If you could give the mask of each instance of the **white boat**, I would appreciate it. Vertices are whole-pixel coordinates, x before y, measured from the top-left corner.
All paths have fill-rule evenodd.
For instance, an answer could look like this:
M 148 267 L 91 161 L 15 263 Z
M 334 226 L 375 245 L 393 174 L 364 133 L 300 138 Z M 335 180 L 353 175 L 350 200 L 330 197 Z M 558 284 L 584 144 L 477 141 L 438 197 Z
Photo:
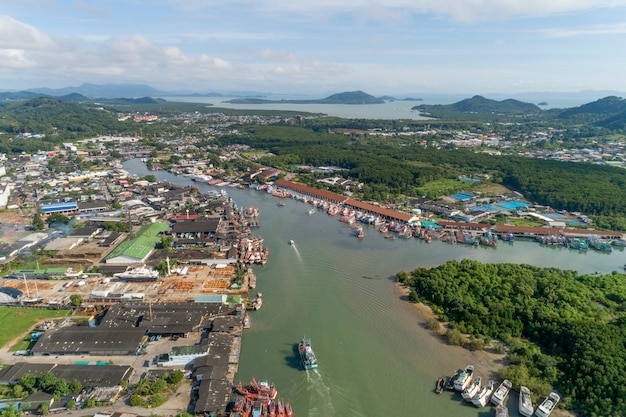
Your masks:
M 480 390 L 481 388 L 481 377 L 479 376 L 475 378 L 474 378 L 467 388 L 464 389 L 461 395 L 464 400 L 468 402 L 472 402 L 473 399 Z
M 454 387 L 455 390 L 460 392 L 464 390 L 471 382 L 474 370 L 474 365 L 468 365 L 459 375 L 455 382 Z
M 508 380 L 505 379 L 498 387 L 494 392 L 490 400 L 492 404 L 496 405 L 496 406 L 504 403 L 512 387 L 512 383 Z
M 289 240 L 289 245 L 294 246 L 295 244 L 294 240 Z
M 535 414 L 538 417 L 548 417 L 556 407 L 560 400 L 560 396 L 555 392 L 551 392 L 536 409 Z
M 145 281 L 147 282 L 152 281 L 156 281 L 159 277 L 159 272 L 155 270 L 147 268 L 146 265 L 131 269 L 121 273 L 113 274 L 117 278 L 126 281 Z
M 487 385 L 483 386 L 476 396 L 473 398 L 472 402 L 475 406 L 480 407 L 484 407 L 488 403 L 491 396 L 495 389 L 495 383 L 493 379 L 488 379 Z
M 526 417 L 531 417 L 534 411 L 532 403 L 531 394 L 530 390 L 524 386 L 520 386 L 519 405 L 519 413 Z

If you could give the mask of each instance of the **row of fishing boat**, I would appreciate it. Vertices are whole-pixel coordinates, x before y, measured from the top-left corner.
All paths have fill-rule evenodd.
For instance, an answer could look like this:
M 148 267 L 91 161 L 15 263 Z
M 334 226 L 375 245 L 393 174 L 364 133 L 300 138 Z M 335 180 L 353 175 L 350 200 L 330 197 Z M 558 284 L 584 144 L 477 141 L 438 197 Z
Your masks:
M 495 380 L 489 379 L 483 386 L 483 380 L 481 376 L 474 376 L 474 365 L 468 365 L 462 370 L 457 371 L 446 380 L 444 376 L 437 381 L 436 390 L 438 394 L 442 392 L 444 388 L 460 392 L 463 400 L 480 408 L 485 407 L 489 402 L 497 407 L 496 416 L 504 417 L 508 416 L 508 409 L 505 404 L 508 396 L 512 389 L 512 382 L 506 379 L 498 385 Z M 556 407 L 561 397 L 555 392 L 550 393 L 539 405 L 536 410 L 533 407 L 530 389 L 521 385 L 520 390 L 518 405 L 520 415 L 527 417 L 531 417 L 534 411 L 536 417 L 549 417 L 552 412 Z
M 276 399 L 277 395 L 277 391 L 274 385 L 264 381 L 258 383 L 253 377 L 251 383 L 245 386 L 240 383 L 234 387 L 237 394 L 230 413 L 230 417 L 293 417 L 294 415 L 293 410 L 289 402 L 286 402 L 282 399 Z

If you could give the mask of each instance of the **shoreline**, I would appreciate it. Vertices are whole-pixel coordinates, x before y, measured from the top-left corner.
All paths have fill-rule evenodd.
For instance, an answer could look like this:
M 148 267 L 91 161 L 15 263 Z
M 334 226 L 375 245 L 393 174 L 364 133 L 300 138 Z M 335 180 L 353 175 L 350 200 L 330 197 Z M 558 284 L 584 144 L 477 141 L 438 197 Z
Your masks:
M 453 346 L 446 343 L 444 339 L 436 334 L 432 331 L 427 329 L 427 324 L 429 320 L 436 319 L 442 326 L 446 326 L 437 317 L 429 306 L 421 302 L 413 303 L 407 300 L 411 289 L 397 282 L 394 282 L 395 290 L 402 300 L 409 304 L 409 308 L 415 312 L 419 323 L 429 335 L 440 343 L 440 348 L 446 356 L 450 358 L 450 363 L 471 363 L 481 370 L 481 374 L 489 378 L 493 378 L 497 380 L 501 380 L 497 373 L 508 365 L 508 356 L 507 352 L 499 354 L 485 350 L 473 351 L 461 346 Z M 571 410 L 557 409 L 553 411 L 552 416 L 559 417 L 577 417 L 578 415 Z M 512 389 L 508 403 L 513 405 L 516 413 L 517 405 L 518 392 Z M 442 370 L 442 375 L 448 376 L 451 370 Z M 538 405 L 535 400 L 534 407 Z

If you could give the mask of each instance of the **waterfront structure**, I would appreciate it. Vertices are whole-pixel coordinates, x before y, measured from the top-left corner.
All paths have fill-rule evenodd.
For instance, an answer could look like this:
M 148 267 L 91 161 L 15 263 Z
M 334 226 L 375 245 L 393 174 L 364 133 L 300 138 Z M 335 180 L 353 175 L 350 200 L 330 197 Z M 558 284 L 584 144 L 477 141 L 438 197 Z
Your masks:
M 325 190 L 318 189 L 282 179 L 278 179 L 275 183 L 278 186 L 308 196 L 321 199 L 334 204 L 339 204 L 369 214 L 374 214 L 391 221 L 397 221 L 407 223 L 418 220 L 418 217 L 412 214 L 397 211 L 389 209 L 376 205 L 359 201 L 348 197 Z

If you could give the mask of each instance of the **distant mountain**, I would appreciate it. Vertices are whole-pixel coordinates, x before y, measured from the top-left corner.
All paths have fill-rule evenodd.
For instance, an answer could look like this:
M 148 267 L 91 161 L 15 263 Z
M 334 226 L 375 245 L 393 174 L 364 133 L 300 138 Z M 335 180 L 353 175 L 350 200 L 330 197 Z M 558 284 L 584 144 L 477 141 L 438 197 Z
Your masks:
M 391 96 L 381 96 L 380 99 L 386 101 L 421 101 L 424 99 L 420 98 L 414 98 L 410 97 L 402 98 L 398 98 Z
M 267 104 L 278 103 L 301 104 L 380 104 L 385 102 L 384 100 L 373 96 L 361 91 L 353 91 L 334 94 L 322 99 L 315 99 L 293 100 L 284 99 L 280 100 L 273 100 L 254 98 L 239 98 L 226 101 L 226 102 L 236 104 Z
M 157 96 L 168 94 L 147 85 L 139 84 L 104 84 L 100 85 L 88 83 L 84 83 L 79 86 L 59 88 L 60 89 L 44 88 L 40 88 L 28 89 L 27 91 L 56 97 L 70 95 L 68 94 L 77 93 L 87 97 L 94 98 L 134 97 Z
M 584 104 L 580 106 L 567 109 L 559 113 L 558 117 L 562 119 L 575 117 L 578 116 L 608 116 L 615 115 L 626 110 L 626 100 L 620 97 L 614 96 L 608 96 L 592 102 Z
M 414 106 L 412 109 L 430 113 L 434 115 L 442 112 L 490 114 L 517 115 L 522 115 L 540 113 L 542 110 L 536 105 L 531 103 L 527 103 L 512 99 L 507 99 L 500 101 L 490 99 L 477 95 L 469 99 L 465 99 L 455 103 L 446 105 L 422 105 Z
M 40 97 L 43 95 L 41 94 L 29 91 L 20 91 L 16 92 L 0 92 L 0 100 L 4 101 L 23 100 L 31 99 Z

